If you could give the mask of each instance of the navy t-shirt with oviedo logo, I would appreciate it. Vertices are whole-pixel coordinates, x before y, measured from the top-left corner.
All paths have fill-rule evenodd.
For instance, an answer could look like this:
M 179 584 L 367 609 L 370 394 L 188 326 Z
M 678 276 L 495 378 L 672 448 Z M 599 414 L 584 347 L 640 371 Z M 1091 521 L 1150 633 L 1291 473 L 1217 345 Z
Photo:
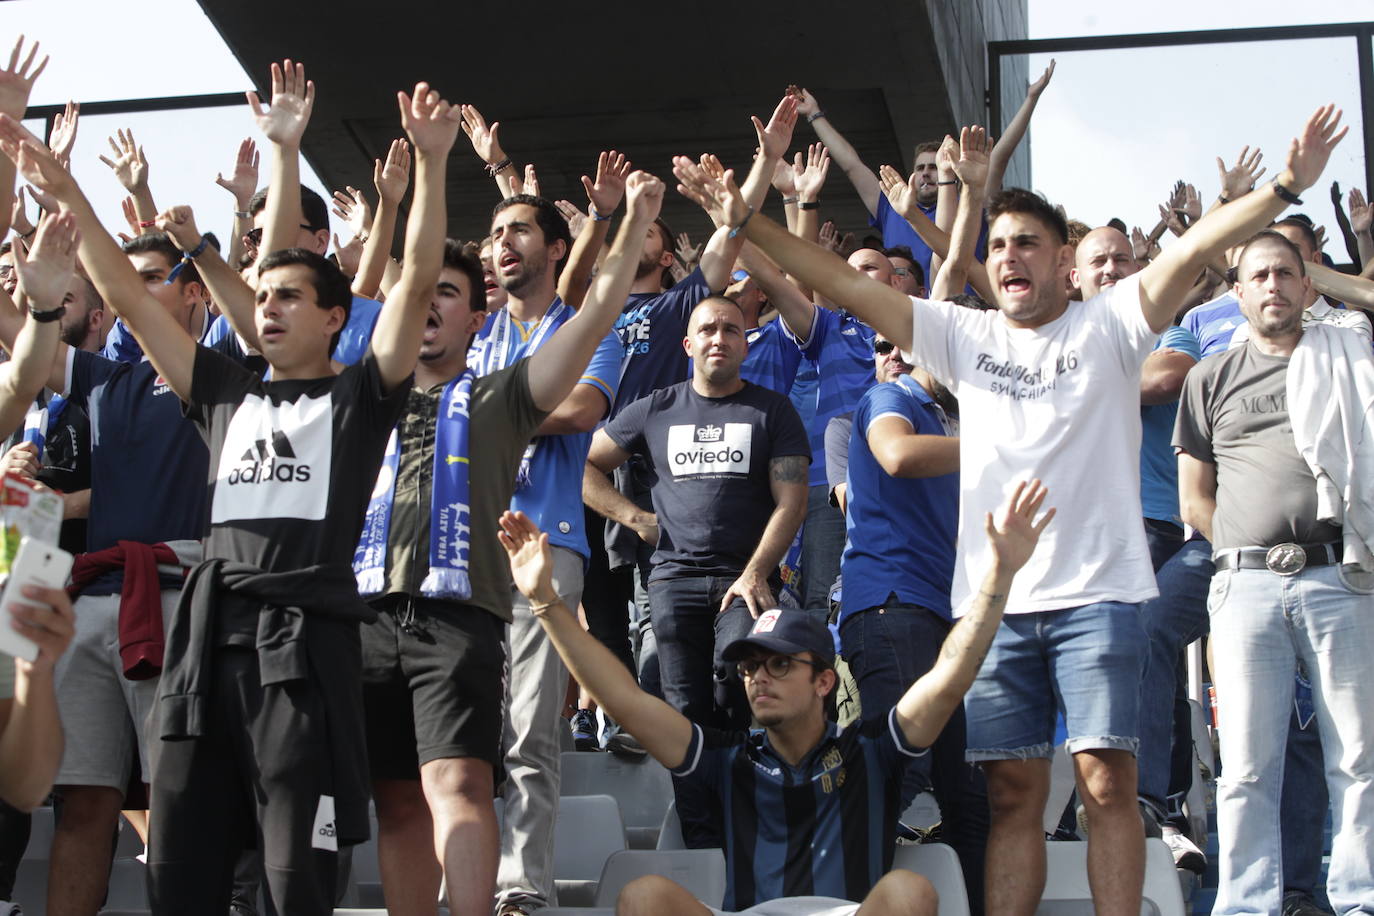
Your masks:
M 775 506 L 770 483 L 769 463 L 774 458 L 811 455 L 804 425 L 786 396 L 747 382 L 737 393 L 720 399 L 699 395 L 688 381 L 661 389 L 628 405 L 604 429 L 620 448 L 643 457 L 653 477 L 652 498 L 660 530 L 650 581 L 686 575 L 737 575 L 749 561 Z

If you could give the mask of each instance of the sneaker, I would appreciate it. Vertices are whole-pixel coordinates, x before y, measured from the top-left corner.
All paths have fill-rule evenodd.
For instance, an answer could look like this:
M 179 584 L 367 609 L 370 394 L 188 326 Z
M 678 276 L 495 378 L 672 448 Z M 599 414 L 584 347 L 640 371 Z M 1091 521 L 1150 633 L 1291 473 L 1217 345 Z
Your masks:
M 1190 871 L 1202 876 L 1206 869 L 1207 861 L 1205 855 L 1192 841 L 1176 828 L 1166 824 L 1162 829 L 1162 838 L 1171 851 L 1176 868 Z
M 1282 916 L 1330 916 L 1330 911 L 1321 907 L 1317 902 L 1307 895 L 1301 892 L 1287 892 L 1283 899 Z
M 522 906 L 512 903 L 506 903 L 499 906 L 496 912 L 496 916 L 530 916 L 531 911 Z M 586 713 L 590 715 L 589 711 L 579 710 L 579 713 Z
M 583 709 L 577 709 L 570 722 L 575 751 L 595 751 L 599 749 L 596 733 L 596 726 L 595 715 L 591 710 Z
M 636 759 L 645 757 L 648 751 L 629 733 L 612 723 L 613 727 L 608 726 L 605 735 L 605 749 L 611 753 L 624 758 Z

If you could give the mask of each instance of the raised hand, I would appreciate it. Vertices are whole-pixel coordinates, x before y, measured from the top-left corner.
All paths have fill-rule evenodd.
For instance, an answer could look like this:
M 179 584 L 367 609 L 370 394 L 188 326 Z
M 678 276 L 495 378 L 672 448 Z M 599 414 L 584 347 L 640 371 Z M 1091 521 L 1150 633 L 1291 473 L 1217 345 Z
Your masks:
M 840 247 L 840 238 L 838 230 L 833 220 L 826 220 L 819 229 L 818 244 L 822 247 L 833 252 L 838 252 Z
M 957 177 L 966 187 L 981 188 L 985 186 L 988 173 L 990 152 L 993 145 L 984 128 L 974 125 L 961 128 L 959 140 L 959 154 L 952 167 Z
M 1352 232 L 1358 233 L 1369 233 L 1374 222 L 1374 210 L 1366 200 L 1361 190 L 1357 188 L 1351 188 L 1348 197 L 1349 218 Z
M 385 162 L 381 160 L 374 160 L 374 184 L 381 200 L 393 205 L 398 203 L 403 196 L 409 183 L 411 159 L 409 145 L 405 140 L 399 138 L 392 141 Z
M 45 216 L 40 222 L 34 242 L 26 255 L 21 244 L 12 248 L 19 290 L 36 310 L 48 311 L 59 307 L 63 303 L 75 269 L 77 250 L 80 238 L 74 214 L 67 212 L 58 215 Z
M 720 180 L 713 178 L 699 165 L 686 156 L 676 156 L 674 160 L 673 172 L 679 183 L 676 190 L 703 208 L 720 225 L 739 226 L 748 214 L 748 207 L 734 182 L 733 170 L 727 170 Z
M 73 101 L 67 101 L 64 111 L 55 116 L 49 143 L 49 147 L 62 165 L 69 168 L 71 153 L 77 135 L 80 105 Z
M 115 157 L 111 159 L 103 155 L 99 156 L 100 161 L 111 168 L 120 183 L 131 195 L 147 187 L 149 167 L 142 147 L 137 144 L 131 130 L 119 129 L 116 137 L 107 138 Z
M 258 127 L 270 142 L 287 148 L 298 148 L 312 112 L 315 95 L 315 83 L 306 79 L 304 65 L 287 59 L 280 65 L 274 62 L 271 66 L 272 91 L 270 105 L 265 109 L 256 91 L 247 91 L 246 96 Z
M 1055 59 L 1051 59 L 1050 64 L 1038 79 L 1028 85 L 1027 95 L 1033 97 L 1038 97 L 1049 84 L 1054 73 L 1056 63 Z
M 420 82 L 415 85 L 413 97 L 402 91 L 397 93 L 402 125 L 418 155 L 427 155 L 443 159 L 447 156 L 455 140 L 462 120 L 460 111 L 445 100 L 425 82 Z
M 796 100 L 796 113 L 802 117 L 808 117 L 820 111 L 818 102 L 812 93 L 806 89 L 794 86 L 789 86 L 788 91 Z
M 527 194 L 531 196 L 540 196 L 540 188 L 534 164 L 530 163 L 525 166 L 523 181 L 520 177 L 512 177 L 510 181 L 511 195 Z
M 195 250 L 204 236 L 197 228 L 191 207 L 183 205 L 173 207 L 158 215 L 155 220 L 158 229 L 167 234 L 182 252 Z
M 1034 518 L 1049 493 L 1039 479 L 1019 482 L 1008 500 L 994 513 L 986 513 L 985 532 L 996 563 L 1004 572 L 1016 572 L 1029 560 L 1043 531 L 1055 514 L 1055 509 L 1051 507 L 1037 523 Z
M 1316 251 L 1320 252 L 1324 249 L 1326 241 L 1326 229 L 1322 224 L 1314 227 L 1314 234 L 1316 242 Z
M 346 186 L 346 191 L 335 191 L 332 196 L 333 202 L 331 211 L 345 223 L 352 234 L 351 238 L 355 240 L 366 241 L 372 222 L 371 208 L 362 192 L 351 186 Z M 336 240 L 335 248 L 342 247 Z
M 37 189 L 54 195 L 59 199 L 75 188 L 75 183 L 70 174 L 57 160 L 51 151 L 16 119 L 6 114 L 0 114 L 0 151 L 15 163 L 20 174 Z
M 779 159 L 775 165 L 771 181 L 772 186 L 786 198 L 796 197 L 796 175 L 792 164 L 783 159 Z
M 797 117 L 797 98 L 790 94 L 785 94 L 776 107 L 766 126 L 757 116 L 750 116 L 755 128 L 761 153 L 769 159 L 780 159 L 790 145 Z
M 36 229 L 36 225 L 28 218 L 24 197 L 25 189 L 21 186 L 16 191 L 11 213 L 10 228 L 22 238 L 26 238 Z
M 34 68 L 34 61 L 40 46 L 39 42 L 33 42 L 21 63 L 20 58 L 23 52 L 24 36 L 20 35 L 12 51 L 8 64 L 0 73 L 0 114 L 5 114 L 17 120 L 22 118 L 28 106 L 28 101 L 33 84 L 46 67 L 49 59 L 46 54 Z
M 800 152 L 796 154 L 793 166 L 796 193 L 799 199 L 811 202 L 817 200 L 827 177 L 830 164 L 830 156 L 824 144 L 818 142 L 812 144 L 807 148 L 805 164 Z
M 1195 222 L 1200 219 L 1202 214 L 1201 199 L 1195 187 L 1190 184 L 1184 184 L 1182 203 L 1180 209 L 1188 219 L 1189 224 Z
M 1235 164 L 1228 169 L 1220 156 L 1216 158 L 1221 187 L 1221 195 L 1228 200 L 1233 200 L 1251 191 L 1260 177 L 1268 169 L 1259 167 L 1263 157 L 1261 150 L 1257 147 L 1251 152 L 1247 144 L 1238 154 Z
M 634 171 L 626 180 L 627 210 L 629 217 L 651 222 L 658 217 L 663 202 L 665 187 L 662 181 L 648 172 Z
M 260 155 L 252 138 L 246 138 L 240 143 L 230 177 L 226 179 L 222 173 L 217 173 L 215 183 L 230 192 L 233 196 L 238 210 L 247 210 L 253 196 L 258 191 Z
M 492 122 L 489 127 L 480 112 L 472 105 L 464 104 L 460 106 L 461 128 L 470 141 L 476 154 L 488 165 L 493 165 L 505 159 L 498 137 L 499 122 Z
M 959 155 L 959 149 L 957 141 L 951 135 L 946 135 L 937 151 L 936 158 L 937 171 L 939 180 L 946 181 L 953 180 L 956 176 L 954 170 L 954 164 Z M 915 187 L 916 183 L 914 180 L 910 183 Z
M 916 191 L 917 181 L 914 173 L 908 182 L 898 171 L 889 165 L 880 165 L 879 174 L 880 188 L 894 211 L 900 214 L 906 214 L 918 207 Z
M 38 206 L 46 213 L 56 214 L 61 208 L 56 199 L 53 195 L 28 184 L 27 188 L 29 195 Z
M 584 175 L 580 177 L 591 205 L 599 216 L 608 216 L 617 209 L 626 191 L 626 183 L 631 171 L 631 163 L 623 154 L 613 150 L 600 152 L 598 159 L 595 181 Z
M 570 235 L 575 240 L 580 236 L 585 227 L 587 220 L 586 214 L 570 201 L 563 199 L 554 202 L 555 207 L 568 223 Z
M 1133 254 L 1138 263 L 1143 264 L 1157 256 L 1160 250 L 1159 246 L 1137 226 L 1132 229 L 1131 239 Z
M 498 538 L 507 552 L 514 585 L 531 601 L 537 616 L 547 612 L 547 605 L 559 598 L 552 582 L 553 561 L 548 535 L 541 532 L 523 512 L 512 512 L 508 510 L 500 516 Z
M 347 277 L 356 277 L 360 267 L 366 239 L 356 235 L 352 236 L 349 242 L 345 244 L 341 242 L 337 233 L 332 233 L 334 251 L 337 258 L 340 271 Z
M 121 211 L 126 224 L 129 228 L 132 235 L 131 237 L 135 237 L 142 232 L 139 221 L 136 204 L 132 196 L 126 196 L 121 202 Z
M 1301 133 L 1291 142 L 1286 161 L 1286 173 L 1280 183 L 1294 193 L 1299 193 L 1314 184 L 1320 176 L 1334 147 L 1344 138 L 1349 128 L 1339 126 L 1342 112 L 1331 103 L 1316 110 L 1306 123 Z
M 1159 208 L 1159 214 L 1161 219 L 1165 224 L 1169 230 L 1177 236 L 1181 236 L 1187 231 L 1187 226 L 1184 224 L 1180 215 L 1181 210 L 1170 206 L 1161 205 Z
M 695 265 L 698 261 L 702 248 L 701 244 L 693 245 L 687 232 L 680 232 L 676 238 L 675 253 L 680 262 L 685 265 Z
M 706 174 L 717 180 L 723 180 L 726 169 L 715 154 L 707 153 L 703 153 L 699 160 L 699 165 Z

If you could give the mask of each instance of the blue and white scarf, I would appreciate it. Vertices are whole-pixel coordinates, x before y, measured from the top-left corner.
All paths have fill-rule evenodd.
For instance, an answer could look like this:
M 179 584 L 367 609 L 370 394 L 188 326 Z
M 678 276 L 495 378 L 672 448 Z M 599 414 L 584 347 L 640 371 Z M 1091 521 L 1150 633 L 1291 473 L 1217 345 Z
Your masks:
M 470 403 L 476 372 L 470 368 L 446 385 L 441 395 L 436 427 L 431 493 L 429 569 L 421 585 L 422 596 L 466 600 L 472 596 L 469 568 L 471 538 L 469 457 Z M 360 595 L 368 596 L 379 594 L 384 590 L 387 541 L 400 453 L 397 431 L 393 429 L 367 510 L 353 565 Z
M 35 406 L 26 413 L 21 441 L 34 443 L 37 451 L 36 461 L 42 464 L 46 439 L 60 419 L 67 402 L 63 396 L 55 395 L 43 406 Z
M 479 374 L 484 376 L 507 367 L 511 363 L 512 327 L 513 320 L 506 308 L 501 308 L 491 319 L 491 332 L 475 343 L 469 354 L 468 363 L 478 367 Z M 521 358 L 532 356 L 549 335 L 574 314 L 572 309 L 556 297 L 531 333 Z M 535 437 L 527 446 L 522 456 L 516 479 L 516 490 L 524 490 L 532 484 L 531 463 L 541 440 Z

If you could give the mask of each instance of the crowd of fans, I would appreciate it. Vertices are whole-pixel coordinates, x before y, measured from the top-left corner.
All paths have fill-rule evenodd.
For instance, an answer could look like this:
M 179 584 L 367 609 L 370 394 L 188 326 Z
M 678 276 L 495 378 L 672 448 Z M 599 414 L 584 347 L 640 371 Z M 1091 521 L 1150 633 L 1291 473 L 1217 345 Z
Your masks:
M 936 893 L 923 878 L 891 867 L 896 839 L 924 839 L 899 818 L 920 791 L 933 790 L 975 913 L 1033 914 L 1045 884 L 1046 833 L 1081 833 L 1097 913 L 1139 913 L 1147 836 L 1163 837 L 1181 870 L 1207 867 L 1182 802 L 1197 776 L 1180 656 L 1207 631 L 1220 723 L 1218 914 L 1374 912 L 1374 752 L 1365 661 L 1374 650 L 1374 404 L 1372 211 L 1359 191 L 1333 193 L 1353 271 L 1333 266 L 1321 227 L 1287 209 L 1317 182 L 1344 130 L 1330 105 L 1302 125 L 1271 181 L 1249 147 L 1227 167 L 1210 208 L 1191 184 L 1175 186 L 1154 229 L 1086 225 L 1002 176 L 1055 69 L 1045 71 L 996 143 L 978 125 L 916 148 L 912 173 L 866 165 L 810 91 L 788 86 L 768 121 L 754 118 L 758 155 L 739 174 L 709 154 L 672 161 L 675 190 L 700 205 L 717 229 L 697 246 L 659 217 L 666 182 L 609 149 L 582 180 L 588 204 L 542 198 L 533 164 L 518 168 L 483 115 L 422 83 L 397 95 L 402 137 L 374 167 L 375 193 L 346 187 L 331 202 L 352 238 L 331 235 L 328 203 L 299 183 L 299 152 L 316 93 L 300 62 L 272 66 L 270 100 L 247 100 L 265 148 L 245 139 L 222 186 L 234 197 L 226 242 L 198 229 L 206 215 L 155 204 L 145 151 L 123 130 L 103 158 L 125 190 L 128 233 L 112 239 L 68 169 L 81 114 L 70 105 L 43 143 L 20 125 L 45 59 L 21 39 L 0 75 L 0 344 L 0 424 L 12 438 L 2 466 L 62 494 L 64 546 L 77 556 L 69 591 L 32 590 L 7 612 L 40 651 L 0 673 L 9 698 L 0 707 L 0 897 L 7 896 L 29 833 L 25 811 L 54 796 L 49 913 L 94 915 L 103 903 L 120 812 L 143 836 L 154 913 L 255 912 L 259 887 L 279 914 L 330 913 L 343 850 L 368 838 L 371 800 L 388 911 L 435 914 L 442 887 L 450 913 L 528 914 L 556 902 L 551 860 L 563 729 L 579 749 L 655 758 L 668 768 L 687 845 L 725 850 L 728 910 L 794 897 L 791 912 L 935 913 Z M 446 239 L 445 174 L 461 131 L 498 186 L 487 238 Z M 821 221 L 821 194 L 834 164 L 871 213 L 873 233 L 857 241 Z M 668 878 L 645 877 L 621 894 L 621 913 L 702 913 L 703 906 Z M 1071 756 L 1080 823 L 1046 810 L 1056 753 Z M 1322 826 L 1330 810 L 1330 872 L 1321 886 Z M 763 214 L 771 189 L 781 194 L 785 226 Z M 801 120 L 818 141 L 793 154 Z

